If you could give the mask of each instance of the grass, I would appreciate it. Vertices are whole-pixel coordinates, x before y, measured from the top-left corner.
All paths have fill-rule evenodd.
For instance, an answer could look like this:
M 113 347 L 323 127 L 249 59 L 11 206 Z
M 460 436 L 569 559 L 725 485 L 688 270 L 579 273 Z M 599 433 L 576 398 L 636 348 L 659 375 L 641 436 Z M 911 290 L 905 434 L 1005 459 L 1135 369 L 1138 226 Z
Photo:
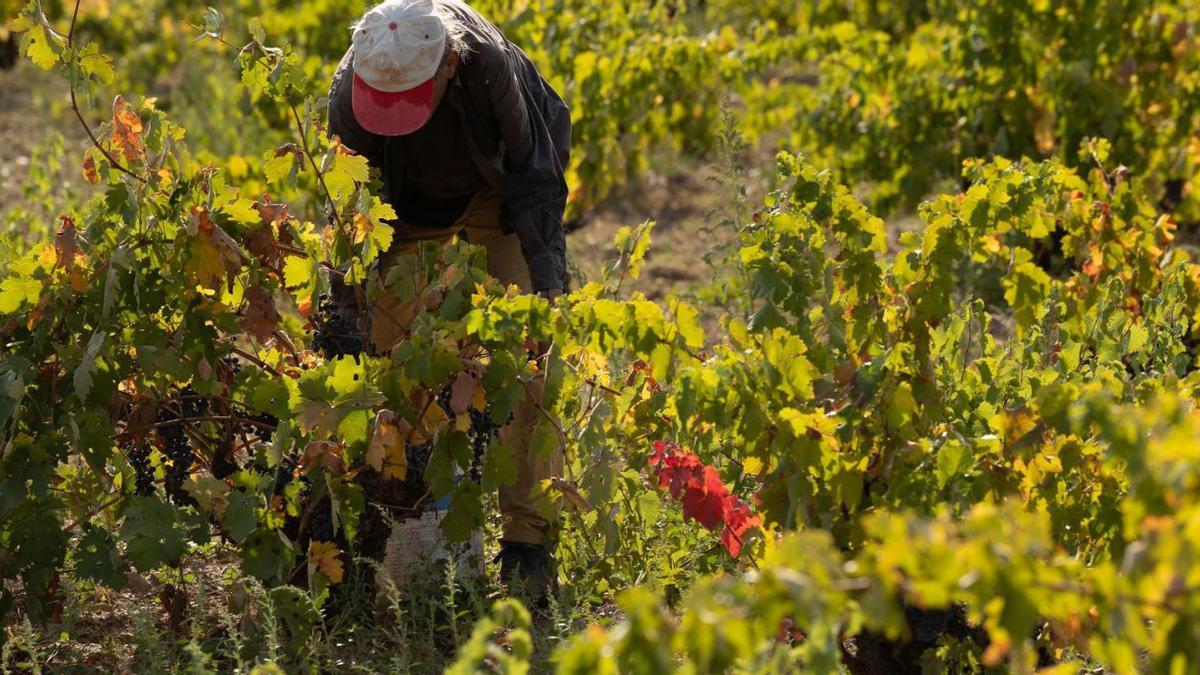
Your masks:
M 267 588 L 237 575 L 238 563 L 234 549 L 216 543 L 190 552 L 180 569 L 157 575 L 130 574 L 126 588 L 116 592 L 64 574 L 62 591 L 63 609 L 60 619 L 35 626 L 15 612 L 5 618 L 5 644 L 0 655 L 0 672 L 45 672 L 66 673 L 249 672 L 256 665 L 276 661 L 288 672 L 366 672 L 439 673 L 454 660 L 458 646 L 468 638 L 475 623 L 503 595 L 490 565 L 483 577 L 454 575 L 454 563 L 430 567 L 428 575 L 401 589 L 389 580 L 375 584 L 376 564 L 369 560 L 355 566 L 319 611 L 305 594 Z M 610 623 L 619 617 L 611 605 L 593 606 L 580 599 L 568 582 L 545 609 L 535 612 L 532 632 L 536 662 L 544 663 L 561 640 L 592 622 Z M 175 582 L 187 592 L 186 620 L 173 628 L 162 599 L 164 589 Z

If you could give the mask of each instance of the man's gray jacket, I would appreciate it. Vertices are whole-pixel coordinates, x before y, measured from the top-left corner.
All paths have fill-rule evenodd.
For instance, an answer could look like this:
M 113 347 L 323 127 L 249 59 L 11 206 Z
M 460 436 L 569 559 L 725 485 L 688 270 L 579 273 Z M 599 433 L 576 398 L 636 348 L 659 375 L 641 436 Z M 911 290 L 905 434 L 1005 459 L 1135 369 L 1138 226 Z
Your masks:
M 466 141 L 476 167 L 487 182 L 504 197 L 501 227 L 518 235 L 535 290 L 567 289 L 565 236 L 561 225 L 568 192 L 565 177 L 571 138 L 570 113 L 565 103 L 542 77 L 526 54 L 476 11 L 458 0 L 433 0 L 458 15 L 467 29 L 464 38 L 468 50 L 440 105 L 450 105 L 461 115 L 462 129 L 469 130 Z M 347 147 L 360 154 L 381 171 L 387 201 L 403 183 L 401 162 L 393 160 L 388 150 L 390 137 L 369 133 L 356 122 L 352 107 L 352 72 L 353 48 L 344 56 L 333 79 L 329 101 L 329 130 Z

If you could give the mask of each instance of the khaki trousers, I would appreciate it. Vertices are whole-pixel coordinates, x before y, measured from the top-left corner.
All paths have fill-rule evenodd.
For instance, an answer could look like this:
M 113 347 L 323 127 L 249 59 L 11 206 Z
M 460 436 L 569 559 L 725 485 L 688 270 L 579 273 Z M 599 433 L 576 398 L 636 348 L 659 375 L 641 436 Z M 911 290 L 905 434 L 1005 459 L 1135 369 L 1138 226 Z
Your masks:
M 500 442 L 514 449 L 518 470 L 515 484 L 499 487 L 499 506 L 502 517 L 502 538 L 509 541 L 537 544 L 545 543 L 549 524 L 539 513 L 536 505 L 544 480 L 562 475 L 564 464 L 563 448 L 557 447 L 544 458 L 530 451 L 533 432 L 537 424 L 545 377 L 539 373 L 533 380 L 525 398 L 517 405 L 510 422 L 499 429 Z M 429 228 L 400 224 L 396 226 L 391 247 L 381 258 L 380 279 L 386 278 L 386 272 L 399 256 L 415 252 L 422 241 L 448 241 L 456 235 L 486 249 L 486 265 L 488 273 L 504 284 L 515 284 L 526 293 L 532 292 L 532 282 L 521 248 L 519 238 L 515 233 L 504 233 L 499 223 L 503 197 L 493 189 L 485 188 L 471 201 L 458 221 L 450 228 Z M 388 318 L 404 312 L 404 301 L 385 291 L 380 293 L 372 312 L 372 338 L 378 344 L 392 342 L 387 335 L 378 335 L 374 327 L 388 325 Z

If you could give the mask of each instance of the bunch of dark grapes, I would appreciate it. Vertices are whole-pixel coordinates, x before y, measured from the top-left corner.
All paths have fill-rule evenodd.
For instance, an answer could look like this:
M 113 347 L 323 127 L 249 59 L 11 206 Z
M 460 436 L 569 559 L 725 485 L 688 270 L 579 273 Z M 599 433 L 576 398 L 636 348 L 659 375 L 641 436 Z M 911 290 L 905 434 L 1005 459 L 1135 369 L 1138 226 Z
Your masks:
M 226 356 L 221 359 L 221 364 L 227 369 L 231 376 L 235 377 L 242 371 L 242 365 L 240 360 L 234 356 Z
M 357 356 L 363 352 L 364 344 L 361 332 L 353 319 L 346 317 L 333 300 L 327 295 L 322 301 L 313 320 L 315 328 L 312 344 L 313 348 L 328 359 L 333 359 L 343 356 Z
M 195 392 L 190 385 L 180 391 L 179 398 L 181 414 L 185 418 L 193 418 L 206 416 L 210 409 L 210 402 L 208 398 Z
M 471 429 L 474 457 L 471 473 L 472 480 L 481 480 L 481 470 L 482 460 L 492 440 L 498 436 L 501 425 L 496 424 L 489 410 L 479 411 L 473 407 L 468 410 L 471 420 Z
M 283 495 L 285 491 L 288 487 L 296 478 L 293 467 L 294 463 L 285 458 L 283 465 L 273 469 L 265 469 L 264 472 L 269 473 L 273 476 L 272 494 L 275 496 Z
M 160 408 L 157 417 L 157 423 L 174 422 L 157 428 L 157 432 L 163 443 L 163 452 L 169 461 L 166 471 L 164 486 L 168 495 L 177 505 L 185 505 L 195 503 L 183 488 L 183 484 L 190 473 L 195 458 L 195 454 L 177 413 L 166 408 Z
M 322 498 L 320 502 L 313 507 L 308 523 L 307 532 L 309 540 L 324 541 L 335 541 L 336 535 L 334 526 L 331 501 L 327 498 Z
M 121 446 L 125 453 L 128 461 L 135 471 L 135 494 L 139 496 L 147 496 L 152 494 L 154 490 L 154 471 L 150 461 L 151 446 L 145 442 L 126 441 Z
M 270 442 L 274 432 L 274 428 L 278 426 L 279 419 L 269 413 L 263 413 L 256 415 L 251 415 L 247 414 L 243 415 L 248 419 L 262 424 L 247 424 L 249 431 L 255 435 L 261 442 L 266 443 Z

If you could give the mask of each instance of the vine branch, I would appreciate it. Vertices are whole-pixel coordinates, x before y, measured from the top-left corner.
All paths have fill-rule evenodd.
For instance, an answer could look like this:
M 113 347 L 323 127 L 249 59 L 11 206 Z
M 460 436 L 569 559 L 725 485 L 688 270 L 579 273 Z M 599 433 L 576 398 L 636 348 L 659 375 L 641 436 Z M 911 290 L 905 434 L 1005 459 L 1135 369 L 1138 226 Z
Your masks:
M 89 125 L 84 118 L 78 104 L 74 78 L 68 78 L 71 109 L 95 148 L 99 150 L 113 168 L 133 178 L 142 184 L 146 184 L 147 180 L 126 167 L 122 164 L 101 144 Z M 68 49 L 73 49 L 75 31 L 81 0 L 75 0 L 70 26 L 66 37 Z

